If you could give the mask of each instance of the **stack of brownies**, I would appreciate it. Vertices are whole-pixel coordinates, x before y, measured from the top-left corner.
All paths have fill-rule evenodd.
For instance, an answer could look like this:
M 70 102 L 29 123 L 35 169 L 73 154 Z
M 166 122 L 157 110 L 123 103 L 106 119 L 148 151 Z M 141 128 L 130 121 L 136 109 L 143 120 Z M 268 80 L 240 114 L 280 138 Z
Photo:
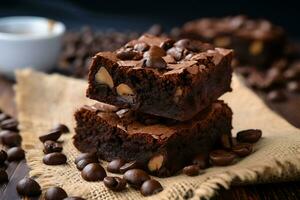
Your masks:
M 131 41 L 121 48 L 113 52 L 100 52 L 93 59 L 89 73 L 89 85 L 86 96 L 99 102 L 92 106 L 84 106 L 75 113 L 77 125 L 75 131 L 74 144 L 80 151 L 85 152 L 97 151 L 100 158 L 109 161 L 119 158 L 129 161 L 137 161 L 148 173 L 162 177 L 171 176 L 192 162 L 193 158 L 198 155 L 207 156 L 212 149 L 219 148 L 227 148 L 231 147 L 232 111 L 223 101 L 217 100 L 220 96 L 231 90 L 230 86 L 232 74 L 231 62 L 233 54 L 231 50 L 216 48 L 206 43 L 186 39 L 182 39 L 176 42 L 168 38 L 143 35 L 139 39 Z

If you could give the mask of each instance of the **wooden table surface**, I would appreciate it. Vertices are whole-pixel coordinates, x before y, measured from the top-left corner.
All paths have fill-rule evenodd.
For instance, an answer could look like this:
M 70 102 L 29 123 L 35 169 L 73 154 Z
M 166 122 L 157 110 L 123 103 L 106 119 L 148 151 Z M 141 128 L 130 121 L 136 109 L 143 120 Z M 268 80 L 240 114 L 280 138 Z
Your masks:
M 229 190 L 221 189 L 218 194 L 213 199 L 221 200 L 225 199 L 242 200 L 271 200 L 275 199 L 282 200 L 296 200 L 300 199 L 300 180 L 295 182 L 278 183 L 254 185 L 242 186 L 234 186 Z M 18 181 L 28 174 L 29 170 L 24 160 L 18 163 L 12 163 L 8 165 L 7 172 L 9 176 L 10 181 L 6 184 L 0 185 L 0 200 L 13 200 L 20 199 L 15 189 L 15 186 Z M 288 94 L 288 101 L 281 103 L 272 103 L 265 100 L 268 105 L 296 127 L 300 128 L 300 95 L 292 94 Z M 14 99 L 13 83 L 7 80 L 0 76 L 0 109 L 16 117 L 16 109 Z M 260 94 L 263 99 L 265 99 L 263 94 Z

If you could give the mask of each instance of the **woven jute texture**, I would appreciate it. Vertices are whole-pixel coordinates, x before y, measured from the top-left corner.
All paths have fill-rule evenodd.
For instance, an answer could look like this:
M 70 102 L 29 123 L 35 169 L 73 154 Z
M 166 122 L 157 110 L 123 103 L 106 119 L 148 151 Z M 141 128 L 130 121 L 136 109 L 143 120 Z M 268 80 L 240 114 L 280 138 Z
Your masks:
M 102 182 L 93 183 L 84 181 L 75 166 L 74 159 L 79 153 L 72 144 L 75 123 L 73 115 L 74 111 L 83 105 L 95 103 L 84 96 L 87 85 L 85 81 L 69 78 L 59 75 L 47 75 L 29 70 L 17 71 L 16 99 L 21 131 L 23 138 L 23 146 L 26 151 L 26 159 L 31 169 L 30 173 L 41 185 L 45 189 L 51 186 L 62 186 L 69 195 L 78 195 L 90 199 L 140 199 L 144 198 L 138 191 L 128 188 L 125 192 L 119 193 L 112 192 L 105 188 Z M 242 129 L 255 128 L 263 130 L 263 138 L 254 146 L 254 153 L 235 164 L 227 167 L 213 167 L 206 170 L 204 174 L 194 177 L 190 177 L 183 175 L 168 178 L 158 179 L 162 184 L 165 190 L 158 194 L 147 198 L 150 199 L 191 199 L 208 198 L 215 194 L 218 188 L 222 186 L 227 188 L 232 184 L 245 184 L 261 182 L 270 182 L 300 179 L 300 131 L 291 125 L 272 111 L 252 92 L 241 83 L 238 77 L 234 76 L 232 86 L 234 91 L 222 97 L 233 110 L 233 134 Z M 64 123 L 70 127 L 72 133 L 63 135 L 64 152 L 68 158 L 68 164 L 59 166 L 47 166 L 42 163 L 43 154 L 42 145 L 37 138 L 57 123 Z

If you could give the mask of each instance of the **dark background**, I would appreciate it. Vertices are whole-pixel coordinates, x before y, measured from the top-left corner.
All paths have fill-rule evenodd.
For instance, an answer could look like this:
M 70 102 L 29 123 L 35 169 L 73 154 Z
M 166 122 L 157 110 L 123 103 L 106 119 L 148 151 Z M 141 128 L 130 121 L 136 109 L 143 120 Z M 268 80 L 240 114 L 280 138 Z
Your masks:
M 299 2 L 295 1 L 286 1 L 242 0 L 205 0 L 207 1 L 195 0 L 168 1 L 160 0 L 138 0 L 133 1 L 127 0 L 117 1 L 107 0 L 103 1 L 89 0 L 54 0 L 50 1 L 42 0 L 0 0 L 0 17 L 19 15 L 32 15 L 48 17 L 53 19 L 62 21 L 70 28 L 75 29 L 83 25 L 90 25 L 102 29 L 112 28 L 118 30 L 134 30 L 143 31 L 154 23 L 161 23 L 167 30 L 174 26 L 180 26 L 186 21 L 197 18 L 204 17 L 214 17 L 241 14 L 245 14 L 255 18 L 266 18 L 270 20 L 274 23 L 283 26 L 293 38 L 300 36 L 300 28 L 298 21 L 300 18 L 300 9 Z

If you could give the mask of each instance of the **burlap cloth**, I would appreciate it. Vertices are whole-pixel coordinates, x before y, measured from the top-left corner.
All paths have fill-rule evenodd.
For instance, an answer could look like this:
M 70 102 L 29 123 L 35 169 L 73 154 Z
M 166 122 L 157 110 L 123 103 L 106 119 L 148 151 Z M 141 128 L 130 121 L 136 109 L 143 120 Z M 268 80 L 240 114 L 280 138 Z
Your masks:
M 21 131 L 23 138 L 23 146 L 26 151 L 27 162 L 31 169 L 30 176 L 34 176 L 44 189 L 50 186 L 58 185 L 62 187 L 71 195 L 79 195 L 89 199 L 140 199 L 144 198 L 139 192 L 132 189 L 128 189 L 121 193 L 112 192 L 105 188 L 102 182 L 91 183 L 83 180 L 73 161 L 78 152 L 72 144 L 73 129 L 75 124 L 73 114 L 76 109 L 85 104 L 94 103 L 85 97 L 86 82 L 58 75 L 47 75 L 29 70 L 17 71 L 16 98 Z M 179 175 L 174 177 L 159 179 L 164 188 L 163 192 L 147 198 L 152 199 L 183 199 L 188 197 L 192 199 L 207 198 L 211 197 L 220 186 L 227 188 L 232 184 L 242 184 L 293 180 L 300 178 L 300 131 L 291 125 L 272 111 L 252 92 L 247 88 L 234 75 L 232 84 L 233 92 L 226 94 L 223 98 L 230 106 L 234 112 L 233 119 L 233 133 L 248 128 L 263 129 L 263 138 L 255 145 L 254 153 L 236 164 L 226 167 L 215 167 L 207 169 L 205 173 L 196 177 L 189 177 L 185 175 Z M 71 129 L 71 134 L 67 134 L 62 137 L 64 141 L 64 152 L 68 158 L 68 164 L 60 166 L 47 166 L 42 163 L 43 154 L 41 141 L 39 142 L 38 137 L 58 122 L 67 124 Z

